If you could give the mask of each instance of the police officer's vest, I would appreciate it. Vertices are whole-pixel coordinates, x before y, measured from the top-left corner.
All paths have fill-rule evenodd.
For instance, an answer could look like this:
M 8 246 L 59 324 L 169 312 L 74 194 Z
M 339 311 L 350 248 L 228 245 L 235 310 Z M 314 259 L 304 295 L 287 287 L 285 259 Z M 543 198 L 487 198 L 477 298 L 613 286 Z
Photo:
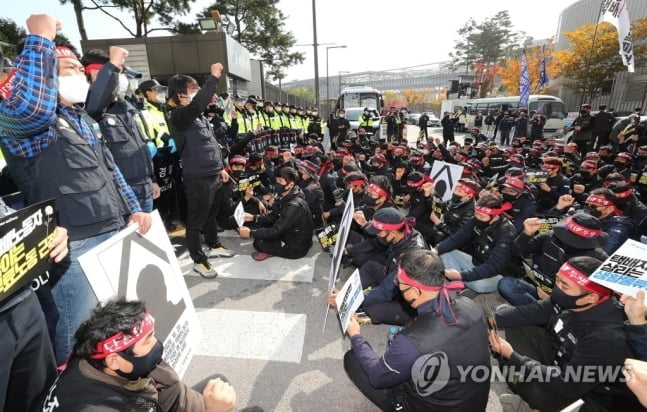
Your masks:
M 54 198 L 59 215 L 59 225 L 67 228 L 70 240 L 77 240 L 98 235 L 110 231 L 118 229 L 125 224 L 124 216 L 130 214 L 126 200 L 119 190 L 113 178 L 113 172 L 116 166 L 100 133 L 98 125 L 88 116 L 83 116 L 86 122 L 94 132 L 97 139 L 96 147 L 92 147 L 89 142 L 84 139 L 80 130 L 76 130 L 65 114 L 59 112 L 55 125 L 56 138 L 40 155 L 25 160 L 31 164 L 35 183 L 30 199 L 34 203 Z

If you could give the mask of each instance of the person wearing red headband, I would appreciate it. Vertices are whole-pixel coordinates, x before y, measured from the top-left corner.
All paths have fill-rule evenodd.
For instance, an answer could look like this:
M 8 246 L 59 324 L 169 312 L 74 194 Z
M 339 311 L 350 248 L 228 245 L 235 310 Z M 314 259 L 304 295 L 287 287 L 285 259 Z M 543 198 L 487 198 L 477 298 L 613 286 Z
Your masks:
M 450 200 L 442 204 L 432 205 L 432 209 L 429 214 L 428 220 L 433 226 L 428 241 L 432 246 L 436 246 L 443 240 L 457 231 L 469 220 L 474 216 L 474 204 L 481 188 L 476 181 L 469 179 L 460 179 L 454 190 Z M 423 228 L 426 224 L 427 223 L 423 223 Z
M 602 264 L 599 260 L 586 256 L 572 257 L 559 268 L 551 297 L 529 305 L 515 307 L 503 306 L 498 308 L 495 315 L 496 326 L 505 329 L 505 340 L 494 330 L 490 332 L 490 343 L 493 351 L 501 356 L 504 365 L 512 368 L 521 375 L 507 383 L 516 395 L 504 395 L 500 398 L 504 406 L 514 400 L 518 404 L 521 397 L 531 408 L 546 411 L 560 410 L 579 399 L 584 400 L 583 410 L 635 411 L 642 410 L 622 381 L 621 369 L 626 358 L 633 356 L 633 351 L 625 335 L 624 316 L 610 290 L 591 281 L 588 277 Z
M 444 278 L 442 263 L 438 256 L 428 250 L 416 250 L 403 253 L 397 272 L 397 290 L 406 304 L 415 310 L 416 315 L 408 325 L 396 334 L 383 355 L 378 355 L 363 336 L 356 318 L 352 318 L 346 333 L 350 337 L 352 348 L 344 357 L 344 368 L 353 384 L 370 400 L 383 411 L 427 411 L 441 410 L 484 411 L 487 405 L 490 383 L 489 379 L 482 379 L 478 382 L 471 378 L 459 379 L 459 370 L 464 366 L 490 369 L 490 361 L 487 346 L 487 333 L 482 311 L 472 300 L 453 296 L 453 291 L 462 287 L 459 283 L 447 283 Z M 433 369 L 434 373 L 427 373 L 428 369 Z
M 421 234 L 413 228 L 414 219 L 405 218 L 400 211 L 392 207 L 386 207 L 377 211 L 371 221 L 364 229 L 371 237 L 357 244 L 346 246 L 346 252 L 351 256 L 358 255 L 362 258 L 358 267 L 363 288 L 372 288 L 365 298 L 363 304 L 363 309 L 373 323 L 384 323 L 402 325 L 412 316 L 410 309 L 399 300 L 393 282 L 397 272 L 397 264 L 402 254 L 408 250 L 421 249 L 428 249 L 428 246 Z M 330 303 L 334 302 L 335 291 L 329 298 Z
M 142 409 L 156 411 L 192 412 L 197 411 L 232 411 L 236 403 L 236 395 L 233 387 L 220 378 L 209 379 L 201 393 L 186 386 L 163 359 L 163 344 L 155 337 L 155 319 L 146 309 L 143 302 L 117 298 L 95 308 L 90 318 L 83 323 L 76 332 L 73 352 L 60 376 L 50 389 L 42 409 L 53 412 L 61 411 L 100 410 L 108 411 Z
M 523 222 L 528 218 L 535 216 L 536 208 L 536 202 L 529 188 L 523 180 L 515 177 L 508 177 L 503 182 L 499 188 L 504 203 L 505 213 L 515 227 L 519 234 L 523 229 Z
M 598 219 L 585 213 L 577 213 L 556 224 L 550 230 L 537 234 L 543 224 L 542 219 L 535 217 L 527 219 L 523 222 L 523 230 L 515 240 L 515 244 L 521 257 L 527 260 L 529 265 L 523 278 L 505 277 L 499 282 L 498 287 L 499 294 L 511 304 L 517 306 L 533 303 L 540 299 L 546 298 L 552 292 L 555 282 L 555 274 L 560 266 L 568 259 L 575 256 L 589 256 L 604 261 L 608 256 L 602 248 L 608 237 L 602 230 Z
M 602 187 L 603 183 L 603 179 L 599 176 L 598 169 L 598 162 L 591 160 L 585 160 L 580 163 L 579 170 L 570 179 L 573 196 L 577 202 L 584 203 L 588 195 L 593 190 Z
M 477 293 L 490 293 L 497 290 L 497 285 L 503 274 L 512 275 L 519 271 L 514 250 L 513 242 L 516 235 L 516 230 L 513 224 L 504 216 L 501 198 L 497 194 L 487 193 L 475 203 L 474 217 L 468 221 L 456 232 L 438 244 L 436 248 L 446 268 L 446 276 L 451 280 L 464 280 L 469 289 Z M 470 255 L 462 250 L 470 250 Z
M 11 153 L 17 167 L 11 169 L 12 174 L 28 178 L 29 187 L 20 187 L 29 205 L 54 198 L 60 225 L 68 230 L 70 240 L 68 257 L 62 262 L 53 266 L 51 273 L 57 281 L 53 284 L 52 292 L 59 314 L 54 346 L 58 363 L 63 363 L 71 349 L 74 331 L 96 304 L 96 297 L 78 260 L 79 256 L 109 238 L 130 223 L 136 223 L 141 234 L 147 233 L 151 224 L 151 216 L 143 211 L 137 199 L 101 138 L 97 125 L 82 107 L 86 101 L 89 87 L 83 66 L 70 48 L 56 45 L 53 41 L 60 24 L 54 17 L 46 15 L 31 15 L 27 22 L 29 33 L 23 50 L 16 60 L 16 70 L 11 96 L 0 104 L 0 140 L 3 147 Z
M 633 222 L 631 218 L 623 215 L 621 211 L 616 204 L 616 197 L 610 189 L 606 188 L 600 188 L 592 191 L 585 202 L 585 211 L 600 220 L 602 229 L 609 237 L 603 248 L 606 253 L 610 255 L 622 245 L 629 237 L 633 229 Z
M 610 189 L 614 194 L 616 198 L 615 202 L 618 208 L 622 209 L 623 215 L 628 216 L 632 219 L 634 228 L 631 237 L 636 240 L 640 240 L 640 235 L 647 233 L 647 205 L 639 199 L 631 184 L 623 180 L 610 182 L 606 187 Z
M 546 181 L 538 184 L 538 188 L 536 196 L 537 204 L 537 211 L 541 213 L 549 210 L 556 205 L 560 196 L 570 193 L 570 183 L 567 177 L 563 176 L 561 172 L 562 168 L 562 160 L 558 157 L 551 156 L 543 158 L 542 170 L 548 174 Z

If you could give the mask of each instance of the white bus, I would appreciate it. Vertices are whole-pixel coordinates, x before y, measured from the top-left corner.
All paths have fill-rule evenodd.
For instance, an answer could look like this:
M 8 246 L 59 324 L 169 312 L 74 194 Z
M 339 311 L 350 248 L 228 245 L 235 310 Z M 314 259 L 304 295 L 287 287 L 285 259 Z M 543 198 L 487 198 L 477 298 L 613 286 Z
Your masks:
M 544 127 L 544 133 L 547 134 L 559 135 L 563 134 L 564 120 L 567 114 L 564 104 L 561 99 L 553 96 L 545 95 L 530 95 L 527 110 L 529 114 L 541 109 L 546 117 L 547 121 Z M 468 104 L 468 113 L 466 121 L 468 129 L 474 127 L 474 118 L 479 111 L 484 119 L 490 112 L 496 116 L 503 111 L 515 112 L 518 108 L 519 96 L 511 96 L 509 97 L 493 97 L 474 99 Z

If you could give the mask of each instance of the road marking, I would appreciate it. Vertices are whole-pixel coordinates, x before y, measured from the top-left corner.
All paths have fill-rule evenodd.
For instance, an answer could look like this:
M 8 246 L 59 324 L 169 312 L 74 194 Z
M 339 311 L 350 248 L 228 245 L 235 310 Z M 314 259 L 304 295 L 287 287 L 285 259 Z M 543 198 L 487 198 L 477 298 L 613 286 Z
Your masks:
M 234 358 L 267 360 L 300 363 L 302 357 L 307 318 L 305 314 L 295 314 L 196 308 L 197 314 L 203 328 L 203 337 L 196 354 L 206 356 L 214 356 Z

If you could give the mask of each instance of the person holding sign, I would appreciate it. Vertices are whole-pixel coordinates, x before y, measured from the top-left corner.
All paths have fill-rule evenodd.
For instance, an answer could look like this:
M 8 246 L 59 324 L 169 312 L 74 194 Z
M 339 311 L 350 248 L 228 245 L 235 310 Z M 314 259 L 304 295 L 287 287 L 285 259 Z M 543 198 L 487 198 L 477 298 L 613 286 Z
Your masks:
M 29 171 L 31 186 L 28 196 L 30 204 L 54 198 L 59 216 L 59 224 L 67 229 L 70 240 L 68 256 L 52 268 L 53 282 L 52 293 L 60 315 L 54 344 L 57 361 L 63 363 L 71 350 L 74 330 L 89 314 L 96 303 L 96 297 L 78 261 L 78 257 L 123 229 L 127 223 L 138 224 L 139 233 L 145 234 L 151 226 L 151 216 L 143 211 L 137 199 L 101 138 L 98 125 L 88 116 L 82 105 L 97 97 L 87 94 L 89 87 L 82 64 L 71 49 L 56 45 L 53 41 L 61 25 L 52 15 L 31 15 L 27 21 L 28 34 L 23 51 L 18 58 L 11 96 L 0 103 L 0 142 L 18 160 L 20 172 Z
M 505 340 L 492 330 L 490 334 L 490 343 L 493 351 L 502 357 L 505 364 L 523 374 L 513 383 L 509 383 L 510 388 L 533 408 L 548 411 L 559 410 L 579 399 L 584 399 L 587 410 L 618 410 L 627 411 L 642 410 L 633 396 L 621 380 L 620 370 L 626 358 L 634 356 L 624 330 L 624 315 L 618 307 L 610 290 L 590 280 L 589 276 L 601 265 L 602 261 L 586 256 L 570 258 L 560 267 L 556 277 L 555 286 L 550 298 L 529 305 L 499 308 L 494 316 L 498 327 L 506 329 Z
M 459 370 L 467 365 L 489 369 L 490 359 L 486 343 L 487 333 L 483 312 L 474 302 L 466 298 L 452 296 L 455 288 L 463 288 L 459 283 L 446 283 L 443 264 L 437 255 L 428 250 L 412 250 L 404 253 L 401 257 L 396 279 L 399 292 L 409 305 L 417 311 L 417 316 L 403 329 L 395 335 L 385 353 L 381 356 L 375 353 L 371 346 L 360 333 L 360 327 L 356 319 L 352 318 L 346 331 L 351 340 L 352 349 L 344 355 L 344 367 L 350 379 L 364 395 L 382 410 L 426 411 L 445 410 L 481 411 L 486 409 L 490 384 L 489 379 L 474 380 L 468 375 L 460 380 Z M 433 374 L 426 373 L 430 368 L 436 370 Z
M 18 290 L 14 292 L 9 291 L 0 301 L 0 361 L 0 411 L 35 411 L 42 401 L 46 390 L 56 379 L 56 362 L 48 331 L 48 326 L 37 296 L 29 286 L 20 287 L 17 283 Z M 68 253 L 68 233 L 65 228 L 56 227 L 54 238 L 48 245 L 49 262 L 60 263 Z M 5 203 L 0 199 L 0 218 L 4 217 Z
M 555 276 L 560 266 L 571 257 L 580 256 L 588 256 L 604 261 L 608 256 L 601 247 L 609 236 L 601 230 L 599 219 L 584 213 L 578 213 L 557 224 L 550 230 L 537 234 L 543 224 L 542 219 L 534 217 L 524 220 L 524 229 L 515 240 L 515 244 L 521 257 L 530 261 L 525 270 L 526 278 L 503 277 L 498 285 L 499 294 L 511 304 L 517 306 L 533 303 L 539 299 L 546 299 L 554 288 Z
M 155 320 L 141 301 L 129 301 L 119 298 L 96 307 L 89 319 L 82 324 L 76 332 L 74 350 L 63 371 L 48 392 L 42 410 L 48 412 L 85 410 L 91 405 L 92 410 L 115 411 L 135 410 L 189 412 L 228 412 L 233 410 L 236 403 L 236 395 L 233 387 L 219 378 L 208 380 L 202 394 L 186 386 L 167 363 L 162 360 L 164 348 L 155 335 Z

